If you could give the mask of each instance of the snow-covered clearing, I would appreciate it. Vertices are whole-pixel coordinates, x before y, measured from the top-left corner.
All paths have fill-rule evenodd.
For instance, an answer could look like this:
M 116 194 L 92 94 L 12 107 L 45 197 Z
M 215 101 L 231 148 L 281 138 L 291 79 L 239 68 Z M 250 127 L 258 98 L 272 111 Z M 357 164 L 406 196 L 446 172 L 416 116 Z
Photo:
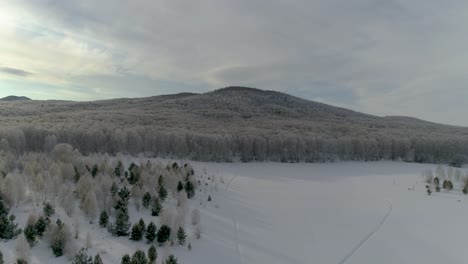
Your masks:
M 403 263 L 465 263 L 465 241 L 468 236 L 468 197 L 458 191 L 434 193 L 430 197 L 426 193 L 424 180 L 421 175 L 421 170 L 434 169 L 436 165 L 393 162 L 349 162 L 322 164 L 240 163 L 200 163 L 194 162 L 193 166 L 205 179 L 214 175 L 219 183 L 197 191 L 195 199 L 190 201 L 190 208 L 200 208 L 203 233 L 202 240 L 195 240 L 189 229 L 192 252 L 185 247 L 175 246 L 169 250 L 178 257 L 179 263 L 270 264 L 303 264 L 318 263 L 322 264 Z M 147 250 L 148 246 L 141 242 L 133 242 L 126 238 L 115 238 L 96 224 L 92 225 L 82 216 L 70 220 L 62 210 L 56 212 L 70 224 L 76 221 L 80 222 L 80 238 L 82 242 L 89 231 L 93 240 L 92 254 L 100 253 L 105 263 L 119 263 L 123 253 L 131 254 L 137 249 Z M 42 240 L 31 251 L 31 263 L 71 263 L 66 257 L 55 258 Z M 30 206 L 24 205 L 11 210 L 18 218 L 19 227 L 24 227 Z M 0 242 L 0 247 L 7 261 L 14 257 L 15 241 Z M 142 216 L 147 223 L 152 219 L 149 211 L 136 212 L 134 207 L 130 206 L 131 221 L 135 222 Z M 214 201 L 206 202 L 209 193 Z M 158 254 L 163 255 L 162 249 L 158 249 Z

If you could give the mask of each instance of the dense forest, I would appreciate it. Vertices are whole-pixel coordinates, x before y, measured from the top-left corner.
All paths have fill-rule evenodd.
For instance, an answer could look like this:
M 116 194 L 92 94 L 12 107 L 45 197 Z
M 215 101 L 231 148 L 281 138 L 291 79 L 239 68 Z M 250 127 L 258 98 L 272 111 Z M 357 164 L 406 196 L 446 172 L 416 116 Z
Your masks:
M 58 143 L 68 143 L 84 154 L 97 153 L 124 153 L 204 161 L 242 161 L 315 162 L 345 160 L 403 160 L 411 162 L 421 162 L 462 164 L 468 154 L 468 129 L 437 124 L 405 117 L 377 117 L 302 99 L 281 93 L 241 87 L 231 87 L 204 94 L 183 94 L 133 99 L 120 99 L 90 102 L 45 101 L 5 102 L 0 103 L 1 122 L 5 125 L 0 130 L 1 148 L 7 148 L 18 154 L 28 151 L 49 151 Z

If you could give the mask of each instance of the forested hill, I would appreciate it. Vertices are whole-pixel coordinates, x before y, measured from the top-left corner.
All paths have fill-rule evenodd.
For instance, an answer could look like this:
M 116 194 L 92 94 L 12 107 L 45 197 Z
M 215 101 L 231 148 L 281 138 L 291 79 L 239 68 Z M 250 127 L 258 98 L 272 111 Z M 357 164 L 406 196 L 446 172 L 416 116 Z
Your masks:
M 40 151 L 50 149 L 52 145 L 63 142 L 71 144 L 83 153 L 100 152 L 128 152 L 133 154 L 142 153 L 167 157 L 214 161 L 253 160 L 267 160 L 288 162 L 305 161 L 401 159 L 410 161 L 433 162 L 449 162 L 462 159 L 463 155 L 468 155 L 468 128 L 442 125 L 407 117 L 378 117 L 303 99 L 279 92 L 242 87 L 229 87 L 202 94 L 185 93 L 144 98 L 118 99 L 88 102 L 54 101 L 26 101 L 4 102 L 0 103 L 0 120 L 3 126 L 0 137 L 8 140 L 9 147 L 21 152 L 28 150 Z

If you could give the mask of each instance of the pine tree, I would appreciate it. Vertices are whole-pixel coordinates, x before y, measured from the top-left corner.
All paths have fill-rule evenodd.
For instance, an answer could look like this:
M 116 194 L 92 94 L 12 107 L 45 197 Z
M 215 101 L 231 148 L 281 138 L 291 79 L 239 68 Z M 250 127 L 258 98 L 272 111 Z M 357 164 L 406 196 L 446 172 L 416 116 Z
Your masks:
M 42 237 L 47 227 L 48 223 L 44 217 L 42 216 L 41 215 L 37 221 L 36 220 L 35 227 L 35 231 L 36 229 L 37 236 Z
M 129 230 L 131 225 L 129 218 L 128 211 L 126 207 L 124 207 L 117 211 L 115 223 L 111 225 L 109 229 L 114 236 L 118 236 L 118 237 L 122 236 L 126 236 L 129 234 Z
M 105 210 L 101 212 L 99 219 L 99 225 L 104 228 L 106 228 L 109 222 L 109 218 L 108 214 Z
M 18 224 L 15 223 L 16 217 L 13 215 L 8 215 L 9 211 L 9 210 L 4 203 L 3 200 L 0 200 L 0 239 L 6 239 L 6 240 L 15 238 L 18 235 L 22 232 L 22 230 L 17 228 Z
M 141 227 L 144 234 L 146 231 L 146 226 L 144 220 L 141 218 L 140 217 L 139 224 Z
M 130 255 L 126 254 L 122 257 L 121 264 L 131 264 L 131 259 Z
M 159 216 L 160 213 L 162 209 L 162 206 L 160 202 L 159 198 L 155 197 L 154 199 L 153 197 L 152 208 L 152 216 Z
M 178 232 L 177 230 L 177 234 L 178 244 L 180 245 L 184 245 L 186 240 L 187 235 L 186 234 L 183 228 L 184 227 L 179 227 Z
M 0 250 L 0 264 L 4 264 L 4 261 L 2 252 Z
M 119 189 L 116 183 L 114 181 L 111 186 L 110 191 L 113 198 L 117 193 L 119 190 Z
M 91 174 L 94 179 L 98 173 L 99 169 L 98 170 L 98 165 L 96 164 L 92 167 Z
M 43 210 L 45 216 L 48 218 L 54 214 L 55 212 L 55 210 L 53 206 L 48 202 L 46 203 L 45 204 Z
M 151 264 L 155 264 L 157 259 L 157 253 L 156 246 L 155 248 L 153 244 L 148 250 L 148 255 L 149 263 Z
M 36 227 L 35 229 L 35 224 L 28 224 L 25 228 L 23 232 L 25 236 L 26 239 L 31 247 L 33 246 L 36 240 L 37 232 Z
M 67 241 L 68 237 L 67 230 L 65 230 L 65 225 L 58 218 L 57 223 L 57 225 L 52 235 L 51 246 L 53 253 L 56 257 L 59 257 L 63 255 L 65 246 L 66 246 Z
M 162 199 L 160 200 L 164 202 L 167 197 L 168 193 L 165 187 L 163 186 L 165 185 L 160 185 L 159 188 L 158 193 L 160 199 Z
M 130 198 L 130 192 L 126 186 L 123 187 L 123 188 L 118 191 L 118 194 L 122 201 L 124 201 L 125 205 L 126 203 L 127 205 Z
M 209 195 L 208 200 L 208 202 L 211 202 L 212 200 L 211 195 Z
M 192 249 L 191 243 L 189 243 L 188 246 L 188 250 L 191 251 Z
M 171 235 L 171 228 L 165 225 L 162 225 L 160 229 L 158 230 L 157 235 L 157 242 L 161 245 L 168 241 Z
M 25 259 L 19 258 L 16 260 L 16 264 L 28 264 L 28 263 Z
M 87 250 L 83 248 L 74 256 L 72 263 L 73 264 L 93 264 L 93 262 L 92 257 L 88 256 L 87 254 Z
M 180 180 L 177 185 L 177 192 L 179 192 L 183 190 L 184 188 L 183 184 Z
M 133 225 L 131 232 L 130 239 L 134 241 L 139 241 L 141 240 L 143 236 L 143 232 L 142 227 L 139 223 L 137 223 Z
M 152 222 L 150 222 L 147 227 L 146 234 L 145 238 L 146 238 L 148 243 L 150 243 L 154 241 L 157 235 L 157 229 L 156 225 Z
M 144 208 L 148 208 L 151 201 L 151 194 L 148 192 L 147 192 L 143 195 L 142 200 L 142 204 Z
M 97 254 L 94 258 L 93 264 L 103 264 L 103 262 L 99 254 Z
M 187 181 L 185 184 L 184 188 L 187 194 L 187 197 L 190 199 L 194 197 L 195 193 L 195 187 L 191 181 Z
M 171 254 L 168 258 L 165 263 L 168 264 L 177 264 L 178 262 L 177 263 L 177 258 L 175 258 L 175 256 Z
M 148 260 L 144 251 L 141 250 L 137 250 L 132 257 L 131 263 L 134 264 L 147 264 L 148 262 Z

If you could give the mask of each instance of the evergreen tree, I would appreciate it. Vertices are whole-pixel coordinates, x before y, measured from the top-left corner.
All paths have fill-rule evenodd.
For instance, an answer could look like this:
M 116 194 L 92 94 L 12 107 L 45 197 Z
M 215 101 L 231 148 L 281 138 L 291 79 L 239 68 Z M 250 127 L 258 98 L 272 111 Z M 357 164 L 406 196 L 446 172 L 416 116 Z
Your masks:
M 184 188 L 187 194 L 187 197 L 190 199 L 194 197 L 195 193 L 195 188 L 194 184 L 190 181 L 187 181 L 185 184 Z
M 35 224 L 28 224 L 25 228 L 23 232 L 25 236 L 26 239 L 31 247 L 33 246 L 36 240 L 37 231 L 35 227 Z
M 131 264 L 131 259 L 130 255 L 126 254 L 122 257 L 121 264 Z
M 191 251 L 192 249 L 191 243 L 189 243 L 188 246 L 188 250 Z
M 42 237 L 47 227 L 48 223 L 46 219 L 42 216 L 41 215 L 37 221 L 36 220 L 35 227 L 35 231 L 36 229 L 37 236 Z
M 92 177 L 95 178 L 95 177 L 98 173 L 99 169 L 98 170 L 98 166 L 99 165 L 95 164 L 92 169 L 91 172 Z
M 8 215 L 9 211 L 9 210 L 4 203 L 3 200 L 0 200 L 0 239 L 6 239 L 6 240 L 15 238 L 18 234 L 19 235 L 22 231 L 16 227 L 19 225 L 15 223 L 16 217 L 13 215 Z
M 147 192 L 143 195 L 142 200 L 142 204 L 144 208 L 148 208 L 151 201 L 151 194 L 148 192 Z
M 426 190 L 428 195 L 431 195 L 432 193 L 433 192 L 429 189 L 431 188 L 427 188 Z
M 130 226 L 131 224 L 129 220 L 128 209 L 125 207 L 117 211 L 115 223 L 111 225 L 109 229 L 114 236 L 119 236 L 117 237 L 123 236 L 127 236 L 129 233 Z
M 160 213 L 162 209 L 162 206 L 160 202 L 159 198 L 155 197 L 156 198 L 153 198 L 152 206 L 151 210 L 152 208 L 152 216 L 159 216 Z
M 110 191 L 113 198 L 117 192 L 119 191 L 119 187 L 118 186 L 114 181 L 111 186 Z
M 4 261 L 2 252 L 0 250 L 0 264 L 4 264 Z
M 150 222 L 147 227 L 145 238 L 146 238 L 148 243 L 150 243 L 154 241 L 156 237 L 157 233 L 157 229 L 156 225 L 152 222 Z
M 211 202 L 212 200 L 211 195 L 209 195 L 208 200 L 208 202 Z
M 183 190 L 184 188 L 183 184 L 180 180 L 177 185 L 177 192 L 179 192 Z
M 65 225 L 58 218 L 57 222 L 57 226 L 52 235 L 51 246 L 52 251 L 55 256 L 58 257 L 62 256 L 64 253 L 64 249 L 66 245 L 67 241 L 67 233 L 66 235 Z
M 46 218 L 48 218 L 54 214 L 55 214 L 55 210 L 53 206 L 48 202 L 46 203 L 45 204 L 43 208 L 44 216 L 45 214 Z
M 164 185 L 164 179 L 162 175 L 161 174 L 158 178 L 158 186 L 160 186 Z
M 148 264 L 148 260 L 144 251 L 140 250 L 137 250 L 132 257 L 131 264 Z
M 441 189 L 439 185 L 438 184 L 435 188 L 436 192 L 440 192 L 440 188 Z
M 128 202 L 130 198 L 130 192 L 126 186 L 123 187 L 123 188 L 118 191 L 118 194 L 122 201 L 124 201 L 125 204 L 128 205 Z
M 168 241 L 171 235 L 171 228 L 165 225 L 162 225 L 160 229 L 158 230 L 157 235 L 157 242 L 161 245 Z
M 94 258 L 94 260 L 93 264 L 103 264 L 103 262 L 99 254 L 97 254 Z
M 151 264 L 155 264 L 157 259 L 157 253 L 156 246 L 155 248 L 153 244 L 148 250 L 148 255 L 149 263 Z
M 93 264 L 93 262 L 92 257 L 87 255 L 87 250 L 83 248 L 74 256 L 72 263 L 73 264 Z
M 167 197 L 168 193 L 165 187 L 163 186 L 165 185 L 160 185 L 159 188 L 158 192 L 159 198 L 162 200 L 160 201 L 165 201 L 165 200 Z
M 131 232 L 130 239 L 134 241 L 140 241 L 142 239 L 143 235 L 143 231 L 142 226 L 138 223 L 137 223 L 133 225 Z
M 28 264 L 28 263 L 25 259 L 19 258 L 16 260 L 16 264 Z
M 140 217 L 139 224 L 142 228 L 143 233 L 147 232 L 146 231 L 146 226 L 144 220 L 141 218 Z
M 180 245 L 184 245 L 186 240 L 187 235 L 186 234 L 183 228 L 184 227 L 179 227 L 178 232 L 177 230 L 177 234 L 178 244 Z
M 106 228 L 109 222 L 109 218 L 108 214 L 105 210 L 101 212 L 99 219 L 99 225 L 104 228 Z
M 178 262 L 177 263 L 177 258 L 175 258 L 175 256 L 171 254 L 168 258 L 165 263 L 168 264 L 177 264 Z
M 78 170 L 76 166 L 74 166 L 74 183 L 78 183 L 79 179 L 80 181 L 81 175 Z

